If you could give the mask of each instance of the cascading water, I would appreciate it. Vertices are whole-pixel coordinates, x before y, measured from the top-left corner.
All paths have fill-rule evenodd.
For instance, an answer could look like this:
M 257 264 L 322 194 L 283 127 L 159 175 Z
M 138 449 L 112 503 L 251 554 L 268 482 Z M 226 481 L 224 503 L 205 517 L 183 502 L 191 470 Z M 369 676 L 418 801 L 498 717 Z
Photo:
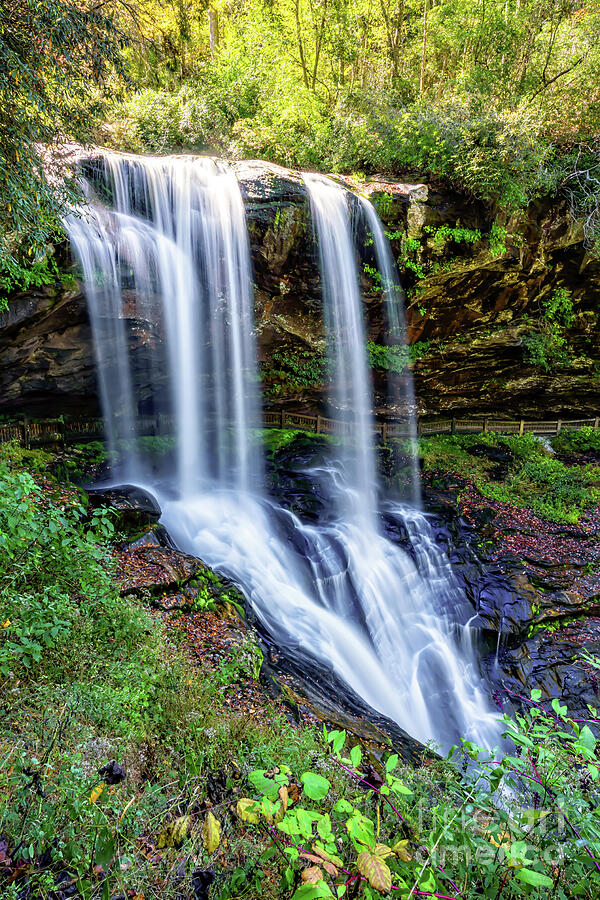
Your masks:
M 334 517 L 324 525 L 307 525 L 263 495 L 260 461 L 250 434 L 258 419 L 249 246 L 242 201 L 234 176 L 225 164 L 192 157 L 149 159 L 106 154 L 98 171 L 85 179 L 91 205 L 66 223 L 83 271 L 89 301 L 108 433 L 115 444 L 121 434 L 136 435 L 134 397 L 141 379 L 147 405 L 161 393 L 160 368 L 166 366 L 171 392 L 166 396 L 177 438 L 176 473 L 154 481 L 143 457 L 133 455 L 125 476 L 155 491 L 163 509 L 163 521 L 178 544 L 235 580 L 244 590 L 262 624 L 280 647 L 297 648 L 331 669 L 363 699 L 420 740 L 434 739 L 445 747 L 462 736 L 490 745 L 497 742 L 497 727 L 482 690 L 468 630 L 453 626 L 444 611 L 456 602 L 456 589 L 423 514 L 393 506 L 385 510 L 409 535 L 413 556 L 382 535 L 377 507 L 371 409 L 360 292 L 345 193 L 331 182 L 306 175 L 319 245 L 336 403 L 346 418 L 348 434 L 341 457 L 328 470 Z M 122 317 L 129 296 L 134 298 L 137 317 L 158 317 L 164 329 L 147 372 L 136 371 Z M 106 350 L 108 328 L 114 329 L 114 350 Z

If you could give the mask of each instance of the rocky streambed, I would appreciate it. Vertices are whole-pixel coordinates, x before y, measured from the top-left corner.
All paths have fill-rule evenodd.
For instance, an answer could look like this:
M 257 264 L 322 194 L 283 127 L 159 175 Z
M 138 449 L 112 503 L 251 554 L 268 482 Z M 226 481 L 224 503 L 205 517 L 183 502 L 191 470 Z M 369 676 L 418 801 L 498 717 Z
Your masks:
M 470 622 L 476 634 L 483 672 L 497 708 L 508 710 L 527 702 L 531 689 L 542 690 L 541 703 L 548 706 L 555 697 L 566 703 L 572 716 L 587 717 L 589 705 L 598 708 L 600 687 L 593 667 L 586 660 L 585 654 L 600 655 L 600 509 L 590 509 L 577 525 L 560 525 L 540 519 L 529 510 L 482 497 L 468 480 L 438 472 L 423 474 L 424 504 L 436 543 L 445 552 L 466 602 L 457 614 Z M 231 691 L 231 702 L 242 706 L 251 715 L 266 716 L 271 703 L 277 704 L 298 723 L 325 722 L 346 728 L 375 749 L 392 741 L 408 759 L 417 759 L 423 749 L 394 724 L 377 713 L 308 656 L 277 645 L 253 615 L 240 586 L 211 571 L 202 561 L 178 551 L 158 521 L 160 511 L 154 500 L 138 490 L 122 489 L 91 494 L 91 502 L 112 505 L 135 536 L 116 550 L 117 571 L 123 594 L 137 596 L 181 632 L 194 658 L 212 666 L 221 665 L 249 641 L 258 648 L 254 663 L 240 670 L 239 682 Z M 307 523 L 322 521 L 329 515 L 326 494 L 313 474 L 324 451 L 323 438 L 301 435 L 272 454 L 267 472 L 273 496 Z M 386 534 L 410 549 L 408 537 L 390 520 Z

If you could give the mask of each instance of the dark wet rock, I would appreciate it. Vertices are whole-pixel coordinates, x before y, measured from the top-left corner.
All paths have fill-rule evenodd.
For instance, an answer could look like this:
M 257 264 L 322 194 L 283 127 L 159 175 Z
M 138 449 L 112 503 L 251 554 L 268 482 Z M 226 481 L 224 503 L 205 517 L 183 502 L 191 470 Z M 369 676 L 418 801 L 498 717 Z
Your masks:
M 542 703 L 549 708 L 552 698 L 558 698 L 567 703 L 570 716 L 587 718 L 589 714 L 588 704 L 595 708 L 600 706 L 599 672 L 583 659 L 582 654 L 586 652 L 597 658 L 600 654 L 600 617 L 592 617 L 548 629 L 543 627 L 533 636 L 515 648 L 507 649 L 501 645 L 497 655 L 492 653 L 484 662 L 485 668 L 492 680 L 499 684 L 508 697 L 520 696 L 527 700 L 533 686 L 542 690 Z
M 175 544 L 165 527 L 160 523 L 152 526 L 142 534 L 127 543 L 124 549 L 134 550 L 143 547 L 161 547 L 171 549 L 177 549 Z
M 313 521 L 322 521 L 329 517 L 330 511 L 330 504 L 327 484 L 332 474 L 326 470 L 331 456 L 330 444 L 327 438 L 317 435 L 299 433 L 286 446 L 276 449 L 268 461 L 267 474 L 270 492 L 283 507 L 304 520 Z
M 109 785 L 115 785 L 120 783 L 127 778 L 125 769 L 114 760 L 111 761 L 99 769 L 98 775 Z
M 118 527 L 124 530 L 140 529 L 147 525 L 157 523 L 161 515 L 161 509 L 155 497 L 149 492 L 137 486 L 131 485 L 119 485 L 109 488 L 91 489 L 87 491 L 90 509 L 95 510 L 103 507 L 107 507 L 116 512 Z
M 118 575 L 122 595 L 159 595 L 178 590 L 188 584 L 203 568 L 201 561 L 192 556 L 179 551 L 157 545 L 147 544 L 123 551 L 119 554 Z

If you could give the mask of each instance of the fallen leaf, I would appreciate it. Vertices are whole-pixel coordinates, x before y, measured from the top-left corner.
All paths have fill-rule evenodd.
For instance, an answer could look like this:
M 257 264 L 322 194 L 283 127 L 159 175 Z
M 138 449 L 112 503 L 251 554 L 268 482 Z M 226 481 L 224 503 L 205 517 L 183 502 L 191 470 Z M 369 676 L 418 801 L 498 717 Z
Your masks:
M 221 826 L 219 822 L 215 817 L 211 811 L 206 816 L 202 830 L 202 836 L 204 847 L 210 855 L 218 848 L 221 840 Z
M 92 804 L 95 804 L 103 792 L 106 786 L 106 782 L 102 782 L 96 786 L 92 791 L 89 798 L 89 802 Z

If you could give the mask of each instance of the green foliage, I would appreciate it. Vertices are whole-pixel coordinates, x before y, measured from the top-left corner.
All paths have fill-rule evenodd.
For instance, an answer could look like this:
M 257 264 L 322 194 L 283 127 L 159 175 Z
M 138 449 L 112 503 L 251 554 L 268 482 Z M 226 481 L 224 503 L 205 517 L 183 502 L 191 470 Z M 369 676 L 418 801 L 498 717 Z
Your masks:
M 552 887 L 552 896 L 563 900 L 576 895 L 592 899 L 600 889 L 600 872 L 593 861 L 600 855 L 598 804 L 600 797 L 600 764 L 594 710 L 586 724 L 568 717 L 567 708 L 554 699 L 547 710 L 539 704 L 541 691 L 533 691 L 527 711 L 503 718 L 505 749 L 492 753 L 466 740 L 444 760 L 429 759 L 427 766 L 415 769 L 401 763 L 397 753 L 388 754 L 384 764 L 378 764 L 376 780 L 358 744 L 348 749 L 346 732 L 324 730 L 327 750 L 319 757 L 315 767 L 299 776 L 287 765 L 251 772 L 248 778 L 257 797 L 238 800 L 237 813 L 244 829 L 266 832 L 277 847 L 256 859 L 263 869 L 277 867 L 281 881 L 281 896 L 294 899 L 345 896 L 349 885 L 362 883 L 361 894 L 372 899 L 393 893 L 405 898 L 418 892 L 430 895 L 456 896 L 458 883 L 464 900 L 486 896 L 499 898 L 544 897 Z
M 3 201 L 0 211 L 0 256 L 3 260 L 0 272 L 2 295 L 13 283 L 17 288 L 29 279 L 45 284 L 52 263 L 45 263 L 45 244 L 60 228 L 59 218 L 64 206 L 74 195 L 73 186 L 68 180 L 53 178 L 53 185 L 47 180 L 38 149 L 44 145 L 45 165 L 51 168 L 50 149 L 68 137 L 88 135 L 97 109 L 95 85 L 106 84 L 112 72 L 124 72 L 120 52 L 121 39 L 112 22 L 99 8 L 87 8 L 67 0 L 21 0 L 17 3 L 0 7 L 0 180 Z M 32 276 L 25 273 L 30 261 L 34 269 Z
M 560 328 L 556 323 L 548 323 L 541 331 L 531 331 L 523 336 L 523 360 L 528 364 L 548 372 L 567 366 L 571 360 L 572 354 L 567 339 Z
M 576 430 L 562 429 L 559 434 L 552 438 L 552 446 L 556 452 L 567 455 L 581 455 L 590 453 L 595 454 L 600 453 L 600 429 L 595 429 L 591 426 Z
M 126 635 L 135 626 L 125 613 L 118 614 L 118 601 L 111 584 L 106 552 L 97 544 L 112 535 L 114 529 L 108 514 L 101 511 L 95 514 L 91 522 L 84 524 L 85 509 L 79 504 L 63 509 L 51 503 L 44 504 L 42 494 L 29 472 L 12 470 L 0 463 L 0 540 L 1 558 L 0 619 L 5 623 L 0 641 L 0 671 L 4 677 L 40 661 L 43 655 L 60 647 L 75 631 L 89 639 L 98 622 L 104 622 L 110 614 L 116 617 L 110 633 Z
M 321 351 L 305 348 L 293 348 L 293 349 L 273 351 L 270 361 L 263 368 L 263 373 L 266 384 L 266 391 L 269 396 L 276 396 L 283 393 L 320 387 L 327 378 L 327 360 L 325 354 Z
M 10 293 L 20 290 L 24 291 L 33 288 L 55 283 L 59 276 L 58 268 L 53 257 L 44 256 L 29 264 L 23 264 L 17 261 L 13 256 L 8 255 L 0 259 L 0 311 L 7 308 L 7 298 Z
M 33 896 L 51 896 L 60 873 L 65 872 L 83 897 L 136 893 L 175 899 L 181 892 L 181 871 L 174 875 L 172 849 L 164 850 L 164 860 L 146 852 L 147 841 L 157 842 L 156 834 L 185 813 L 195 813 L 194 828 L 179 829 L 196 865 L 206 851 L 197 818 L 198 802 L 207 803 L 206 777 L 227 771 L 225 794 L 233 790 L 243 768 L 272 767 L 274 758 L 283 754 L 304 769 L 317 744 L 310 729 L 300 733 L 269 709 L 264 722 L 249 720 L 224 702 L 224 686 L 257 675 L 261 659 L 257 646 L 245 640 L 217 672 L 199 671 L 174 643 L 173 632 L 148 615 L 140 605 L 119 596 L 110 571 L 112 519 L 102 510 L 87 519 L 78 492 L 22 470 L 35 457 L 6 453 L 0 467 L 0 704 L 11 711 L 0 734 L 0 831 L 12 856 L 22 867 L 14 889 L 7 881 L 5 859 L 0 886 L 1 896 L 16 897 L 25 884 Z M 97 770 L 112 758 L 124 764 L 128 778 L 112 787 Z M 205 578 L 217 582 L 220 578 L 206 569 Z M 233 851 L 241 852 L 234 836 L 230 836 Z M 191 864 L 185 875 L 191 884 Z
M 530 434 L 518 436 L 488 434 L 484 435 L 442 435 L 421 439 L 419 447 L 425 470 L 449 471 L 472 480 L 478 491 L 484 496 L 498 501 L 529 508 L 537 515 L 547 520 L 565 523 L 576 523 L 587 508 L 600 502 L 600 466 L 570 466 L 549 455 L 542 443 Z M 485 458 L 473 456 L 466 451 L 470 446 L 485 443 L 495 446 L 500 442 L 508 446 L 513 456 L 506 479 L 501 480 L 493 473 L 494 464 Z
M 570 291 L 562 287 L 557 287 L 550 297 L 545 298 L 542 302 L 542 313 L 537 330 L 533 330 L 524 335 L 523 339 L 524 355 L 524 361 L 548 372 L 569 365 L 573 354 L 565 330 L 572 325 L 575 317 Z
M 489 250 L 492 257 L 496 258 L 502 256 L 506 251 L 507 228 L 494 222 L 491 227 L 489 238 Z
M 559 287 L 554 290 L 551 296 L 543 301 L 544 318 L 549 321 L 556 323 L 567 328 L 572 325 L 575 317 L 571 295 L 570 291 L 563 287 Z
M 453 227 L 446 225 L 437 227 L 433 226 L 425 226 L 423 230 L 432 236 L 433 246 L 438 249 L 446 246 L 449 242 L 475 244 L 481 241 L 482 235 L 478 229 L 471 229 L 460 226 Z
M 431 343 L 427 341 L 416 342 L 410 345 L 390 346 L 381 345 L 369 340 L 367 346 L 370 368 L 381 369 L 397 373 L 402 373 L 408 365 L 427 354 Z

